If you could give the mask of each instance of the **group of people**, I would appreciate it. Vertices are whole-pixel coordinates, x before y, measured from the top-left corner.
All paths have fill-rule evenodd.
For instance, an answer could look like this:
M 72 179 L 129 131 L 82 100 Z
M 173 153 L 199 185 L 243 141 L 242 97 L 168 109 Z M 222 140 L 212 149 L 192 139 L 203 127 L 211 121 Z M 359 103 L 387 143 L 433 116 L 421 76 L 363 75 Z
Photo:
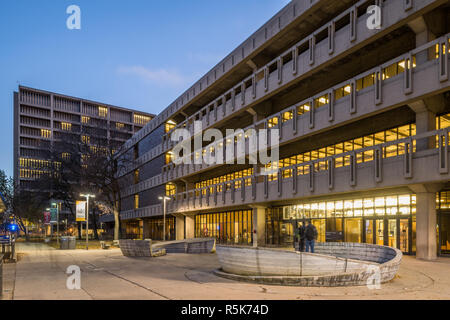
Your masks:
M 305 248 L 307 253 L 308 252 L 314 253 L 314 245 L 318 235 L 316 227 L 311 223 L 311 219 L 306 221 L 306 226 L 302 222 L 298 229 L 298 233 L 299 249 L 300 252 L 305 252 Z

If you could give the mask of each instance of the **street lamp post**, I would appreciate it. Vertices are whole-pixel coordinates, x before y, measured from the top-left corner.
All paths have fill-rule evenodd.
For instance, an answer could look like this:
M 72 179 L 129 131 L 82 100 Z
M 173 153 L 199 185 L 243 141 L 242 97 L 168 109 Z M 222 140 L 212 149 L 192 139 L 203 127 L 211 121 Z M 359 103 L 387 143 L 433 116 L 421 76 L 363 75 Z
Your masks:
M 166 223 L 166 201 L 169 200 L 170 200 L 170 198 L 166 196 L 162 197 L 161 196 L 157 198 L 160 200 L 163 200 L 163 241 L 167 240 L 166 239 L 166 231 L 165 233 L 166 227 L 165 229 Z
M 80 194 L 81 197 L 86 197 L 87 201 L 86 218 L 86 250 L 88 250 L 88 240 L 89 222 L 89 199 L 91 198 L 95 198 L 95 195 L 89 194 Z

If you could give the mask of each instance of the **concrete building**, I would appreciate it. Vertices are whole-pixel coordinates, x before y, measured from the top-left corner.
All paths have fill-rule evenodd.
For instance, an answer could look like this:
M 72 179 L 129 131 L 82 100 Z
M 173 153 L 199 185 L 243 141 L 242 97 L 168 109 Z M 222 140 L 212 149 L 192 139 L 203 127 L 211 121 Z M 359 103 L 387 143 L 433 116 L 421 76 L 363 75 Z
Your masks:
M 64 139 L 69 135 L 79 141 L 84 141 L 95 146 L 117 145 L 117 149 L 152 119 L 154 115 L 129 109 L 113 106 L 106 104 L 26 87 L 19 86 L 18 91 L 14 93 L 14 178 L 18 183 L 21 190 L 32 191 L 42 191 L 37 180 L 52 168 L 49 153 L 51 146 Z M 68 213 L 65 207 L 62 213 Z
M 343 0 L 293 0 L 129 140 L 124 146 L 136 160 L 122 178 L 133 183 L 123 189 L 121 215 L 127 236 L 161 239 L 163 207 L 157 196 L 167 195 L 167 238 L 177 239 L 212 236 L 220 243 L 260 246 L 291 246 L 298 223 L 310 218 L 318 229 L 320 241 L 345 241 L 388 245 L 423 259 L 434 259 L 436 255 L 450 252 L 450 200 L 448 150 L 450 119 L 449 52 L 450 13 L 447 0 Z M 280 133 L 279 151 L 280 160 L 269 165 L 253 164 L 174 164 L 171 136 L 175 129 L 187 129 L 193 136 L 195 123 L 201 122 L 203 128 L 217 128 L 224 134 L 227 129 L 278 129 Z M 201 148 L 182 156 L 194 160 L 207 153 L 220 158 L 216 143 L 204 142 Z M 235 147 L 234 141 L 243 139 L 248 157 L 250 137 L 228 137 L 222 142 L 227 150 Z M 267 167 L 276 169 L 272 174 L 262 174 Z

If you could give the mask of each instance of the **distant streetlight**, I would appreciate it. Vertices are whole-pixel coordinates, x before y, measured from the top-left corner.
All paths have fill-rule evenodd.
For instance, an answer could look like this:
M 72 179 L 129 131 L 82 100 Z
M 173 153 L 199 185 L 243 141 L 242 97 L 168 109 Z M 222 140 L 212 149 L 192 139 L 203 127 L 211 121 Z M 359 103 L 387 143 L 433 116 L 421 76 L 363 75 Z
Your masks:
M 86 218 L 86 250 L 88 250 L 88 240 L 89 222 L 89 198 L 95 198 L 95 195 L 89 194 L 80 194 L 81 197 L 85 197 L 87 200 Z
M 166 226 L 166 201 L 171 199 L 169 197 L 165 196 L 163 197 L 162 196 L 158 197 L 159 200 L 163 200 L 163 241 L 167 240 L 166 239 L 165 224 Z

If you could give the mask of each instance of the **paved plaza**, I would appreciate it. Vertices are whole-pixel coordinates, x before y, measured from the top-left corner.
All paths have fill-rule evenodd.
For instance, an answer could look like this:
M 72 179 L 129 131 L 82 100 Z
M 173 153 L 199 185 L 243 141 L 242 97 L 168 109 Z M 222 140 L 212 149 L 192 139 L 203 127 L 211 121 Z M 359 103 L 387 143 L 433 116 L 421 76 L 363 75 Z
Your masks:
M 404 257 L 398 274 L 394 280 L 381 286 L 380 290 L 371 290 L 366 287 L 322 288 L 314 288 L 275 286 L 241 283 L 217 277 L 212 272 L 219 267 L 216 254 L 171 254 L 155 258 L 125 258 L 118 249 L 61 251 L 40 243 L 18 243 L 19 261 L 15 264 L 5 264 L 4 269 L 4 299 L 24 300 L 35 299 L 53 300 L 58 299 L 84 300 L 111 299 L 124 300 L 128 299 L 151 300 L 180 299 L 198 300 L 207 299 L 229 299 L 264 300 L 282 299 L 291 300 L 336 299 L 450 299 L 450 258 L 440 258 L 434 262 L 421 261 L 409 256 Z M 66 270 L 69 265 L 78 265 L 81 270 L 81 290 L 68 290 L 66 286 L 67 277 Z

